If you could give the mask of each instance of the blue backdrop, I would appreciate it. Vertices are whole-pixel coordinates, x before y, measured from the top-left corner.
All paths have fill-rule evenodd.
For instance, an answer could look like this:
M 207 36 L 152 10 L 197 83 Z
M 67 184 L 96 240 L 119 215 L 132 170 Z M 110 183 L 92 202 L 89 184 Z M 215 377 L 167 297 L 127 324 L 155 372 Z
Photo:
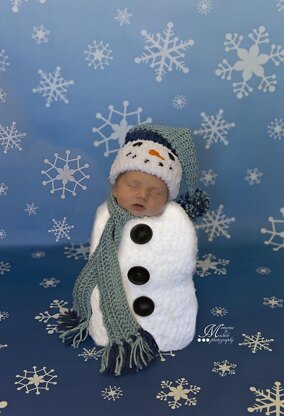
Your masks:
M 283 410 L 283 352 L 283 281 L 284 217 L 283 183 L 284 171 L 283 147 L 284 143 L 284 0 L 194 0 L 134 1 L 2 0 L 0 7 L 0 393 L 0 411 L 5 415 L 96 414 L 117 415 L 129 412 L 167 415 L 173 412 L 203 416 L 207 414 L 239 416 L 248 413 L 269 411 L 279 416 Z M 199 255 L 195 278 L 200 308 L 196 338 L 186 350 L 162 357 L 159 364 L 134 377 L 108 379 L 98 374 L 98 352 L 91 343 L 79 351 L 71 351 L 59 343 L 56 333 L 58 313 L 70 302 L 74 279 L 87 260 L 91 225 L 96 209 L 109 192 L 108 177 L 109 168 L 130 126 L 146 122 L 191 127 L 198 154 L 199 164 L 199 186 L 209 193 L 212 201 L 210 211 L 196 225 L 199 241 Z

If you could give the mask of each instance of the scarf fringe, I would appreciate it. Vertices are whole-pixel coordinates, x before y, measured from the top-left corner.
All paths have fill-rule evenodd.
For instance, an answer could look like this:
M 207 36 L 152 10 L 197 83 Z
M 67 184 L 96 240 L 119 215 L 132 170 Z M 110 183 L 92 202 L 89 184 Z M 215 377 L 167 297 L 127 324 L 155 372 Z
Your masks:
M 78 348 L 81 342 L 85 341 L 89 333 L 88 329 L 89 325 L 89 321 L 86 319 L 81 321 L 75 310 L 69 310 L 60 316 L 58 322 L 58 332 L 60 333 L 60 337 L 65 344 L 70 345 L 74 348 Z
M 155 359 L 158 354 L 159 349 L 152 335 L 140 328 L 139 327 L 137 335 L 131 337 L 129 340 L 119 343 L 114 342 L 103 348 L 103 352 L 101 362 L 101 367 L 100 371 L 104 374 L 111 376 L 125 375 L 130 373 L 134 373 L 148 366 L 151 361 Z

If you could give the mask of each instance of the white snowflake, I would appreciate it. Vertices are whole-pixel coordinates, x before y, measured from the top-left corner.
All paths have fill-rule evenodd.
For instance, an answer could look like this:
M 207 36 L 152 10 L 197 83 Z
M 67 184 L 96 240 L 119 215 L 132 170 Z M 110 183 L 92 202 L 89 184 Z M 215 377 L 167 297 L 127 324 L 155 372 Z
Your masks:
M 166 352 L 162 352 L 159 350 L 158 352 L 160 359 L 161 362 L 165 362 L 166 361 L 166 357 L 165 359 L 166 356 L 174 357 L 177 355 L 171 351 Z
M 274 121 L 270 122 L 267 128 L 269 137 L 271 137 L 276 140 L 276 139 L 280 140 L 284 138 L 284 123 L 282 119 L 276 119 L 275 117 Z
M 261 178 L 263 175 L 263 173 L 259 171 L 258 167 L 253 169 L 248 169 L 246 174 L 245 179 L 249 184 L 249 185 L 260 184 Z
M 1 413 L 1 409 L 3 409 L 7 407 L 8 406 L 8 402 L 4 401 L 0 401 L 0 415 Z M 1 349 L 1 345 L 0 347 Z
M 276 4 L 277 7 L 279 12 L 283 12 L 284 14 L 284 0 L 278 0 Z
M 36 259 L 40 259 L 46 256 L 46 253 L 42 251 L 38 250 L 38 251 L 32 253 L 32 257 Z
M 0 184 L 0 197 L 6 195 L 7 195 L 8 188 L 3 182 L 1 183 Z
M 112 54 L 112 50 L 109 48 L 109 44 L 104 44 L 103 41 L 98 42 L 94 40 L 92 45 L 88 45 L 88 50 L 83 51 L 87 55 L 85 59 L 88 63 L 88 66 L 92 66 L 95 69 L 99 68 L 103 71 L 104 67 L 109 65 L 111 60 L 113 60 Z
M 26 206 L 27 206 L 25 210 L 28 214 L 29 216 L 32 215 L 36 215 L 36 210 L 37 212 L 38 207 L 36 207 L 34 203 L 30 203 L 32 204 L 26 204 Z
M 6 71 L 7 67 L 10 65 L 8 60 L 8 56 L 6 54 L 4 49 L 0 50 L 0 76 L 1 74 L 1 73 Z
M 179 95 L 179 94 L 175 96 L 172 101 L 173 107 L 180 110 L 184 108 L 186 106 L 187 102 L 187 100 L 185 96 L 183 95 Z
M 189 72 L 189 68 L 185 66 L 183 59 L 185 55 L 184 51 L 190 46 L 194 46 L 194 41 L 191 39 L 184 41 L 180 41 L 178 37 L 174 35 L 174 24 L 170 21 L 164 30 L 162 36 L 159 32 L 155 35 L 151 34 L 144 29 L 141 31 L 141 35 L 145 38 L 146 45 L 144 48 L 146 52 L 140 56 L 135 58 L 135 63 L 139 64 L 142 63 L 150 63 L 150 67 L 155 69 L 155 80 L 160 83 L 167 71 L 172 72 L 174 68 L 186 74 Z
M 281 215 L 282 213 L 283 220 L 277 220 L 272 217 L 269 217 L 268 220 L 271 224 L 272 230 L 269 230 L 265 228 L 261 228 L 260 232 L 264 234 L 270 234 L 271 236 L 268 240 L 264 241 L 264 244 L 269 245 L 276 246 L 272 249 L 275 251 L 279 251 L 282 248 L 284 248 L 284 208 L 283 206 L 280 210 Z M 276 225 L 280 225 L 281 224 L 282 226 L 282 230 L 278 231 L 276 229 Z
M 204 170 L 202 170 L 201 173 L 200 181 L 206 186 L 210 185 L 214 185 L 215 184 L 215 180 L 218 175 L 211 169 L 210 169 L 206 171 Z
M 9 346 L 6 344 L 0 344 L 0 349 L 6 348 Z
M 81 243 L 77 245 L 73 243 L 71 243 L 71 247 L 64 247 L 64 254 L 65 254 L 67 258 L 72 258 L 75 260 L 79 260 L 77 259 L 83 258 L 84 260 L 88 260 L 90 252 L 90 245 L 88 241 L 85 246 L 83 243 Z
M 273 309 L 276 308 L 282 308 L 283 306 L 283 299 L 275 298 L 277 297 L 274 296 L 270 297 L 264 297 L 264 300 L 263 305 L 268 306 Z
M 196 225 L 196 229 L 203 229 L 208 235 L 208 241 L 212 242 L 215 237 L 222 236 L 226 238 L 230 238 L 231 237 L 228 231 L 230 224 L 235 221 L 235 218 L 233 217 L 230 218 L 225 216 L 223 212 L 223 205 L 219 205 L 218 209 L 215 211 L 210 209 L 204 216 L 201 224 Z
M 33 88 L 32 91 L 34 93 L 38 93 L 42 94 L 45 99 L 46 97 L 46 102 L 45 106 L 49 108 L 54 101 L 62 101 L 67 105 L 69 101 L 66 97 L 67 88 L 74 84 L 74 80 L 66 81 L 61 75 L 61 67 L 57 66 L 54 73 L 45 73 L 41 68 L 38 72 L 41 78 L 38 88 Z
M 22 133 L 17 130 L 16 127 L 16 122 L 13 121 L 10 127 L 6 126 L 7 127 L 0 125 L 0 144 L 3 146 L 5 155 L 9 150 L 15 149 L 14 148 L 20 151 L 22 150 L 21 143 L 21 139 L 26 136 L 26 133 Z
M 231 261 L 223 259 L 218 259 L 212 254 L 210 253 L 203 256 L 202 259 L 198 259 L 196 265 L 196 274 L 202 277 L 207 276 L 211 274 L 225 275 L 227 272 L 226 268 L 224 266 L 228 265 Z
M 56 385 L 58 381 L 54 381 L 58 376 L 53 374 L 55 370 L 51 369 L 52 370 L 46 370 L 46 366 L 38 370 L 36 366 L 33 366 L 33 371 L 23 370 L 23 375 L 15 375 L 19 380 L 14 383 L 18 385 L 17 390 L 20 390 L 24 389 L 27 395 L 28 394 L 33 391 L 35 391 L 35 394 L 38 395 L 40 394 L 40 390 L 44 390 L 48 391 L 51 384 L 52 385 Z
M 215 307 L 210 310 L 210 311 L 213 316 L 223 317 L 224 316 L 228 314 L 228 310 L 226 308 L 222 307 Z
M 33 27 L 33 31 L 32 38 L 33 39 L 35 40 L 37 44 L 46 43 L 48 42 L 48 36 L 50 33 L 50 31 L 46 29 L 43 25 L 39 25 L 41 26 L 37 26 Z
M 236 33 L 228 33 L 226 34 L 224 43 L 226 52 L 235 51 L 239 59 L 232 65 L 225 59 L 219 64 L 215 72 L 215 74 L 223 79 L 231 80 L 233 71 L 241 72 L 242 81 L 238 82 L 233 82 L 233 91 L 238 99 L 241 99 L 250 94 L 253 90 L 253 89 L 248 82 L 254 76 L 260 78 L 260 82 L 257 87 L 264 92 L 275 92 L 277 82 L 275 73 L 266 77 L 264 65 L 270 62 L 277 66 L 284 61 L 284 49 L 279 45 L 272 44 L 269 53 L 261 53 L 260 49 L 260 45 L 269 43 L 269 34 L 264 26 L 260 26 L 256 29 L 253 29 L 251 33 L 249 33 L 248 38 L 252 40 L 253 44 L 248 50 L 244 48 L 240 47 L 240 45 L 244 37 Z
M 197 403 L 197 399 L 193 395 L 198 394 L 201 388 L 197 386 L 193 385 L 188 385 L 188 381 L 184 378 L 180 378 L 175 381 L 176 386 L 174 386 L 172 381 L 161 381 L 161 389 L 167 389 L 167 391 L 162 391 L 157 394 L 156 398 L 159 400 L 166 401 L 171 409 L 176 409 L 182 406 L 183 404 L 189 406 L 195 406 Z
M 65 238 L 70 239 L 69 233 L 72 228 L 73 230 L 74 226 L 72 224 L 70 227 L 66 221 L 66 217 L 64 217 L 63 220 L 58 220 L 52 219 L 53 223 L 54 224 L 52 228 L 48 230 L 49 233 L 53 233 L 56 237 L 56 242 L 57 242 L 61 239 Z
M 12 6 L 12 10 L 14 13 L 18 13 L 20 9 L 20 6 L 24 3 L 22 2 L 27 2 L 30 0 L 10 0 L 11 6 Z M 41 4 L 45 4 L 47 0 L 36 0 Z
M 10 262 L 9 264 L 8 262 L 6 263 L 2 261 L 0 261 L 0 274 L 3 275 L 5 274 L 3 273 L 10 272 L 11 268 Z
M 68 302 L 61 300 L 56 299 L 51 302 L 51 303 L 49 307 L 51 311 L 45 311 L 38 314 L 40 315 L 35 316 L 35 319 L 39 322 L 46 324 L 46 330 L 49 335 L 51 335 L 55 333 L 57 333 L 58 321 L 59 318 L 61 314 L 63 314 L 68 311 L 68 306 L 67 308 Z M 54 309 L 58 310 L 54 313 L 52 313 Z
M 263 350 L 270 351 L 271 353 L 272 349 L 270 347 L 270 342 L 274 342 L 274 339 L 266 339 L 261 336 L 261 332 L 257 332 L 255 335 L 251 335 L 241 334 L 244 338 L 243 342 L 238 344 L 241 346 L 246 346 L 251 349 L 252 353 L 257 353 L 255 352 Z
M 9 313 L 4 311 L 0 311 L 0 322 L 5 320 L 9 318 Z
M 44 278 L 40 284 L 42 286 L 45 288 L 47 288 L 56 287 L 59 282 L 60 284 L 60 281 L 55 279 L 54 277 L 50 278 Z
M 117 14 L 115 18 L 114 16 L 114 20 L 117 20 L 121 26 L 125 24 L 130 24 L 130 19 L 133 15 L 133 14 L 128 12 L 127 8 L 122 9 L 124 10 L 117 9 Z
M 51 183 L 52 189 L 51 187 L 50 193 L 53 194 L 57 191 L 62 191 L 61 196 L 64 200 L 66 196 L 66 192 L 68 192 L 75 196 L 77 195 L 76 191 L 77 187 L 81 188 L 81 189 L 86 191 L 87 187 L 81 183 L 86 179 L 90 179 L 90 175 L 86 175 L 83 170 L 86 169 L 90 166 L 87 164 L 80 166 L 81 155 L 79 155 L 74 158 L 69 158 L 70 154 L 70 150 L 66 150 L 66 157 L 60 157 L 57 152 L 54 154 L 55 158 L 54 162 L 51 163 L 48 159 L 44 159 L 44 163 L 50 167 L 46 170 L 42 170 L 41 173 L 47 176 L 49 179 L 42 182 L 44 186 Z M 58 185 L 56 188 L 56 183 Z
M 121 111 L 115 109 L 113 105 L 108 105 L 109 113 L 106 119 L 101 113 L 96 113 L 96 118 L 103 121 L 102 125 L 100 127 L 91 129 L 93 132 L 98 134 L 102 139 L 94 141 L 94 145 L 98 146 L 105 143 L 106 150 L 104 154 L 105 157 L 109 156 L 110 154 L 118 151 L 120 147 L 122 147 L 124 143 L 125 137 L 129 129 L 135 125 L 138 125 L 152 122 L 152 120 L 149 116 L 144 122 L 141 122 L 140 116 L 143 110 L 140 106 L 135 111 L 128 111 L 129 101 L 123 101 L 123 110 Z M 119 147 L 112 148 L 112 142 L 118 143 Z
M 223 377 L 227 375 L 234 375 L 235 373 L 235 369 L 237 366 L 237 364 L 231 363 L 227 360 L 225 360 L 221 362 L 214 362 L 214 366 L 212 370 L 212 372 L 216 373 Z
M 122 389 L 119 387 L 114 386 L 110 386 L 102 390 L 102 395 L 103 399 L 112 400 L 114 401 L 120 398 L 123 394 Z
M 5 103 L 6 101 L 7 94 L 1 87 L 0 89 L 0 103 Z
M 201 114 L 203 121 L 200 129 L 194 130 L 194 134 L 202 136 L 206 141 L 205 149 L 209 149 L 214 143 L 220 142 L 228 146 L 229 142 L 226 137 L 230 128 L 236 127 L 234 122 L 226 122 L 223 118 L 224 109 L 220 109 L 215 116 L 210 116 L 203 112 Z
M 4 239 L 7 235 L 6 230 L 2 228 L 1 230 L 0 228 L 0 239 Z
M 210 0 L 199 0 L 197 3 L 197 8 L 198 12 L 205 15 L 209 13 L 212 9 L 212 1 Z
M 257 268 L 256 271 L 258 274 L 265 275 L 269 275 L 271 273 L 271 269 L 267 267 L 263 266 L 261 266 Z
M 258 389 L 255 387 L 250 387 L 250 391 L 254 393 L 256 397 L 254 406 L 247 409 L 249 413 L 255 413 L 253 412 L 259 413 L 265 410 L 265 415 L 271 415 L 280 416 L 284 414 L 284 390 L 281 385 L 280 381 L 275 381 L 273 387 L 270 389 Z
M 82 354 L 78 354 L 78 356 L 83 357 L 85 362 L 92 359 L 98 360 L 102 355 L 103 353 L 103 348 L 98 350 L 97 350 L 95 346 L 94 348 L 90 349 L 83 348 L 83 352 Z

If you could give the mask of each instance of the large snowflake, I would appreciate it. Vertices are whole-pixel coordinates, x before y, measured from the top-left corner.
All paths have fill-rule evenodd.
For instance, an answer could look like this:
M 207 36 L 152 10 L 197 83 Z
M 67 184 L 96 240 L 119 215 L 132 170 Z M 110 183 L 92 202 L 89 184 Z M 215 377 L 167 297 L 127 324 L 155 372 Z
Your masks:
M 196 225 L 196 229 L 203 229 L 208 235 L 208 241 L 212 241 L 216 237 L 222 236 L 227 238 L 231 237 L 228 231 L 230 224 L 235 221 L 235 218 L 233 217 L 230 218 L 225 216 L 223 212 L 223 205 L 219 205 L 218 209 L 216 211 L 210 210 L 206 213 L 202 220 L 201 224 Z
M 32 91 L 34 93 L 38 93 L 42 94 L 45 99 L 46 97 L 46 107 L 50 107 L 54 101 L 62 101 L 66 104 L 69 102 L 65 95 L 69 86 L 74 84 L 74 80 L 66 81 L 61 75 L 61 67 L 57 66 L 54 73 L 46 73 L 41 68 L 38 72 L 41 78 L 38 88 L 33 88 Z
M 51 302 L 51 303 L 49 307 L 50 311 L 45 311 L 38 314 L 40 315 L 35 316 L 35 319 L 40 322 L 42 322 L 47 325 L 46 326 L 46 330 L 49 335 L 51 335 L 57 332 L 58 322 L 59 317 L 63 314 L 68 311 L 67 304 L 68 306 L 68 302 L 61 300 L 56 299 Z M 54 313 L 53 314 L 55 308 L 56 312 Z
M 19 380 L 14 383 L 18 385 L 17 390 L 21 390 L 24 389 L 27 394 L 35 390 L 35 394 L 38 395 L 40 394 L 40 390 L 44 390 L 48 391 L 51 384 L 52 385 L 56 385 L 58 381 L 53 381 L 58 377 L 54 373 L 55 369 L 48 370 L 44 367 L 38 370 L 36 366 L 34 366 L 32 371 L 23 370 L 24 375 L 15 375 Z
M 180 378 L 175 381 L 176 385 L 174 385 L 172 381 L 161 381 L 161 388 L 167 391 L 162 391 L 157 394 L 156 398 L 163 401 L 167 401 L 168 405 L 171 409 L 176 409 L 182 406 L 183 404 L 189 406 L 195 406 L 197 403 L 197 399 L 193 395 L 199 394 L 200 387 L 193 385 L 188 386 L 188 381 L 184 378 Z
M 261 332 L 257 332 L 255 335 L 251 335 L 241 334 L 244 338 L 243 342 L 238 344 L 241 346 L 246 346 L 251 349 L 252 353 L 256 353 L 257 351 L 264 350 L 271 352 L 272 350 L 270 347 L 270 342 L 274 342 L 274 339 L 266 339 L 261 336 Z
M 100 136 L 101 140 L 94 141 L 94 145 L 97 146 L 104 144 L 106 149 L 104 156 L 106 157 L 113 153 L 117 152 L 119 148 L 123 146 L 126 135 L 129 129 L 135 125 L 138 125 L 152 122 L 152 120 L 149 116 L 145 121 L 141 122 L 140 116 L 143 110 L 140 106 L 135 111 L 128 111 L 129 101 L 123 101 L 123 110 L 121 111 L 115 109 L 113 105 L 108 105 L 109 113 L 106 119 L 101 113 L 96 113 L 96 118 L 103 121 L 100 127 L 95 127 L 91 130 Z M 118 141 L 119 147 L 115 147 Z M 114 147 L 111 145 L 115 143 Z
M 265 92 L 275 92 L 277 82 L 275 74 L 270 75 L 266 75 L 264 66 L 270 62 L 277 66 L 284 61 L 284 49 L 279 45 L 271 44 L 270 51 L 261 53 L 260 46 L 269 43 L 269 34 L 264 26 L 259 26 L 258 28 L 254 29 L 249 33 L 248 38 L 252 40 L 252 46 L 248 49 L 240 47 L 240 45 L 244 37 L 236 33 L 228 33 L 226 34 L 224 43 L 226 52 L 235 51 L 239 59 L 232 65 L 225 59 L 219 64 L 215 72 L 215 74 L 223 79 L 231 80 L 233 72 L 240 72 L 242 79 L 240 82 L 233 82 L 233 91 L 238 99 L 241 99 L 250 94 L 253 90 L 252 86 L 248 82 L 255 76 L 261 80 L 256 88 Z
M 196 274 L 202 277 L 207 276 L 211 274 L 225 275 L 227 272 L 226 268 L 224 266 L 228 265 L 230 262 L 229 260 L 221 259 L 217 259 L 215 255 L 214 255 L 210 253 L 209 254 L 203 255 L 202 259 L 198 259 L 196 265 Z
M 83 243 L 81 243 L 77 245 L 73 243 L 71 243 L 71 247 L 66 246 L 65 248 L 64 246 L 64 254 L 65 254 L 67 258 L 72 258 L 75 260 L 79 260 L 77 259 L 83 258 L 84 260 L 88 260 L 90 252 L 90 245 L 88 241 L 85 246 Z
M 53 223 L 54 224 L 52 228 L 48 230 L 49 233 L 53 233 L 56 237 L 56 242 L 57 242 L 61 239 L 65 238 L 70 239 L 69 233 L 72 228 L 73 230 L 74 226 L 73 225 L 69 225 L 66 220 L 68 219 L 65 217 L 64 216 L 63 220 L 58 220 L 52 219 Z
M 230 128 L 235 127 L 235 122 L 226 122 L 223 118 L 224 109 L 220 109 L 215 116 L 210 116 L 203 112 L 201 114 L 203 121 L 200 129 L 194 130 L 194 134 L 197 135 L 203 136 L 206 141 L 205 149 L 208 149 L 215 143 L 219 142 L 225 144 L 223 145 L 228 145 L 229 143 L 226 137 Z
M 269 217 L 268 220 L 271 224 L 272 229 L 270 230 L 269 230 L 265 228 L 261 228 L 261 233 L 271 235 L 271 236 L 268 240 L 264 241 L 264 244 L 269 245 L 276 246 L 272 248 L 274 251 L 278 251 L 282 248 L 284 248 L 284 207 L 283 207 L 279 210 L 283 217 L 283 220 L 277 220 L 272 217 Z M 276 225 L 282 225 L 282 229 L 281 229 L 277 232 Z
M 18 13 L 20 9 L 20 6 L 24 3 L 22 2 L 27 2 L 30 0 L 10 0 L 11 6 L 12 6 L 12 10 L 14 13 Z M 41 4 L 45 4 L 47 0 L 36 0 Z
M 279 381 L 275 381 L 273 387 L 270 389 L 258 389 L 255 387 L 250 387 L 250 391 L 254 393 L 256 397 L 255 404 L 247 409 L 249 413 L 262 413 L 263 409 L 265 411 L 265 415 L 271 415 L 280 416 L 284 414 L 284 389 Z
M 52 194 L 58 191 L 62 191 L 61 196 L 62 199 L 65 199 L 67 191 L 73 195 L 73 197 L 77 195 L 76 191 L 77 187 L 81 188 L 81 189 L 86 191 L 87 187 L 81 183 L 86 179 L 90 179 L 90 175 L 86 175 L 83 170 L 89 167 L 88 163 L 82 166 L 80 166 L 81 155 L 77 156 L 74 158 L 70 158 L 70 150 L 66 150 L 66 157 L 60 157 L 58 153 L 54 153 L 55 159 L 52 163 L 47 158 L 43 161 L 50 167 L 46 170 L 42 170 L 41 173 L 47 176 L 48 180 L 41 182 L 44 186 L 51 183 L 52 189 L 51 187 L 50 193 Z
M 109 47 L 109 44 L 104 44 L 103 41 L 98 42 L 94 40 L 92 45 L 88 45 L 88 50 L 83 51 L 86 55 L 86 56 L 85 60 L 88 62 L 88 66 L 92 66 L 94 69 L 101 68 L 99 69 L 104 69 L 104 67 L 109 65 L 110 61 L 113 59 L 112 55 L 112 51 Z
M 22 150 L 21 143 L 21 139 L 26 136 L 26 133 L 22 133 L 17 130 L 16 127 L 16 123 L 14 120 L 11 125 L 12 126 L 7 127 L 3 126 L 0 123 L 0 144 L 3 146 L 5 155 L 8 151 L 9 150 L 16 149 L 20 151 Z
M 167 71 L 171 72 L 174 68 L 181 71 L 186 74 L 190 71 L 185 65 L 183 61 L 185 55 L 184 51 L 190 46 L 194 46 L 194 41 L 191 39 L 184 41 L 180 41 L 178 37 L 174 35 L 174 23 L 169 22 L 163 32 L 163 34 L 158 33 L 155 35 L 151 34 L 145 29 L 141 30 L 141 35 L 145 38 L 146 44 L 144 48 L 146 52 L 140 56 L 135 58 L 135 63 L 139 64 L 142 63 L 150 63 L 150 68 L 155 68 L 156 80 L 157 82 L 161 82 Z
M 1 409 L 3 409 L 7 407 L 8 406 L 8 402 L 4 401 L 0 401 L 0 412 L 1 414 Z
M 4 49 L 3 48 L 0 52 L 0 76 L 1 74 L 1 73 L 6 71 L 7 67 L 10 65 L 8 61 L 8 56 L 6 54 Z
M 267 125 L 268 133 L 269 137 L 271 137 L 276 140 L 276 139 L 280 140 L 284 138 L 284 123 L 282 119 L 276 119 L 275 117 L 274 121 L 272 121 Z

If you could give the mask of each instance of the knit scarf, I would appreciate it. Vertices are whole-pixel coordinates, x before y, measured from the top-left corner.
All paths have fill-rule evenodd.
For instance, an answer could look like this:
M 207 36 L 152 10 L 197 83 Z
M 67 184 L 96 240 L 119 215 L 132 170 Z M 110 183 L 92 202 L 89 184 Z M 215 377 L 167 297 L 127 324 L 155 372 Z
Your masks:
M 114 198 L 111 194 L 107 201 L 110 217 L 107 222 L 99 243 L 96 249 L 76 280 L 73 291 L 73 309 L 62 315 L 59 320 L 60 339 L 76 348 L 88 337 L 90 319 L 92 314 L 91 305 L 91 295 L 93 290 L 97 285 L 100 295 L 100 306 L 110 343 L 102 349 L 100 372 L 110 375 L 120 375 L 137 371 L 146 367 L 158 354 L 158 347 L 152 335 L 142 329 L 135 319 L 129 307 L 122 280 L 117 252 L 119 246 L 122 228 L 130 218 L 135 218 L 125 210 L 119 207 Z

